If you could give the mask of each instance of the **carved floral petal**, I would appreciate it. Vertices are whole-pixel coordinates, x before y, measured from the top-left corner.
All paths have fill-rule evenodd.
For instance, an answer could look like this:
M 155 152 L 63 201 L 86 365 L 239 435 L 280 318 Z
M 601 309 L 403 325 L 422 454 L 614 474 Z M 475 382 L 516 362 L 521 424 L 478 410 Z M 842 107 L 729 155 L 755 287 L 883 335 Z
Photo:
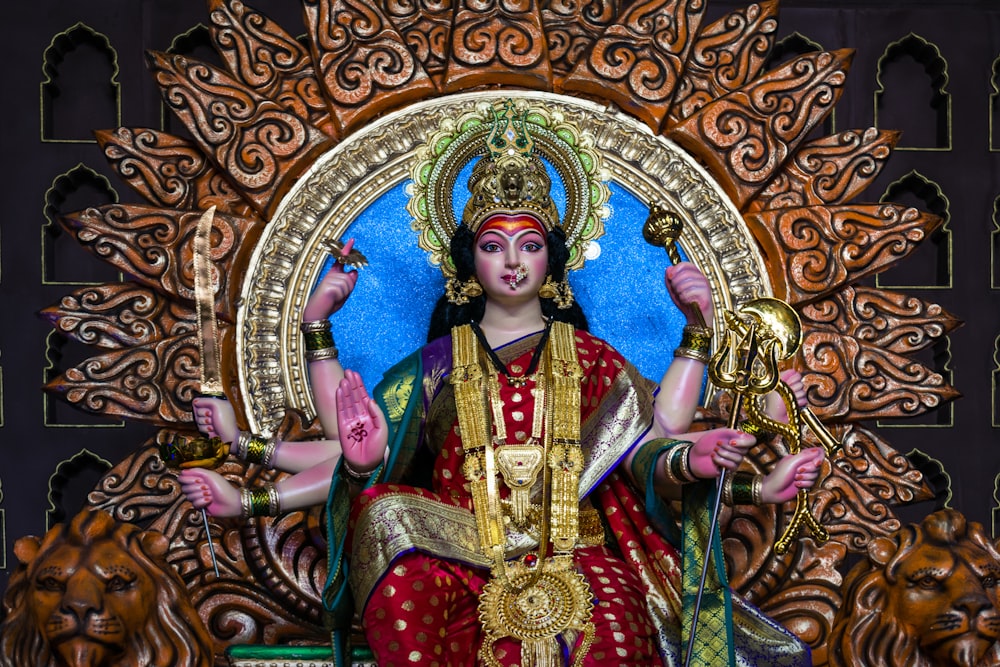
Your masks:
M 269 219 L 271 208 L 277 205 L 294 178 L 320 154 L 332 145 L 331 140 L 320 130 L 273 100 L 261 96 L 212 66 L 177 55 L 149 52 L 147 56 L 149 66 L 162 92 L 166 104 L 185 124 L 204 153 L 212 159 L 217 167 L 225 172 L 244 196 L 264 218 Z
M 740 209 L 778 173 L 786 159 L 806 137 L 833 109 L 843 90 L 852 57 L 851 50 L 842 51 L 806 54 L 756 79 L 742 88 L 705 106 L 678 124 L 669 128 L 666 135 L 703 160 L 708 168 Z
M 923 349 L 959 326 L 962 322 L 939 306 L 902 293 L 861 286 L 853 286 L 845 288 L 825 299 L 811 303 L 802 308 L 800 316 L 805 327 L 813 329 L 846 334 L 873 346 L 899 354 L 908 354 Z
M 844 203 L 848 202 L 868 187 L 880 173 L 890 155 L 901 133 L 897 131 L 880 131 L 875 127 L 863 131 L 851 130 L 803 144 L 791 159 L 786 162 L 783 170 L 747 207 L 752 210 Z
M 191 303 L 194 299 L 193 247 L 196 227 L 201 211 L 179 211 L 132 205 L 114 204 L 70 214 L 60 220 L 81 245 L 102 259 L 165 295 Z M 216 290 L 216 311 L 220 317 L 235 321 L 235 302 L 241 271 L 262 228 L 259 222 L 217 213 L 214 218 L 210 240 L 210 254 L 213 284 Z
M 862 278 L 883 270 L 905 258 L 941 224 L 942 220 L 936 216 L 896 204 L 866 204 L 862 205 L 816 206 L 745 213 L 744 218 L 750 230 L 760 243 L 767 258 L 772 282 L 776 287 L 774 296 L 795 305 L 825 297 Z
M 672 125 L 687 117 L 710 102 L 742 87 L 759 74 L 772 48 L 777 28 L 778 0 L 767 0 L 734 11 L 709 25 L 700 32 L 685 66 L 684 74 L 679 83 L 668 122 Z
M 549 90 L 552 86 L 552 71 L 548 57 L 538 0 L 517 0 L 511 3 L 500 0 L 456 0 L 451 35 L 452 46 L 444 83 L 444 92 L 455 92 L 481 85 L 512 85 L 532 89 Z
M 700 0 L 643 0 L 633 5 L 593 46 L 589 53 L 563 81 L 562 88 L 567 92 L 591 95 L 612 101 L 657 131 L 668 113 L 689 52 L 693 44 L 703 16 L 705 3 Z
M 309 52 L 302 44 L 273 21 L 238 0 L 209 0 L 211 34 L 217 50 L 225 61 L 231 73 L 261 96 L 272 99 L 330 136 L 335 136 L 336 127 L 315 74 Z
M 303 0 L 315 66 L 328 103 L 338 124 L 338 135 L 345 136 L 382 112 L 429 96 L 437 92 L 435 84 L 408 48 L 403 38 L 379 8 L 361 0 Z
M 197 331 L 197 321 L 194 309 L 172 301 L 153 289 L 131 282 L 124 282 L 85 287 L 65 296 L 56 304 L 42 310 L 40 315 L 62 334 L 86 344 L 112 349 L 137 346 L 164 338 Z
M 849 336 L 833 333 L 815 331 L 806 334 L 795 364 L 801 369 L 809 403 L 818 416 L 826 422 L 900 418 L 917 416 L 956 398 L 960 395 L 941 375 L 910 359 L 867 344 Z
M 218 211 L 248 218 L 259 218 L 253 207 L 244 199 L 225 175 L 216 169 L 213 163 L 205 158 L 198 146 L 188 140 L 151 129 L 121 127 L 113 131 L 96 131 L 95 136 L 106 157 L 119 176 L 151 204 L 165 208 L 188 210 L 206 209 L 214 205 Z
M 197 334 L 192 333 L 166 339 L 145 345 L 111 352 L 90 358 L 46 384 L 45 390 L 61 397 L 69 403 L 82 410 L 118 418 L 152 423 L 162 426 L 192 422 L 190 403 L 200 389 L 199 350 Z M 225 336 L 229 328 L 223 324 L 220 328 Z

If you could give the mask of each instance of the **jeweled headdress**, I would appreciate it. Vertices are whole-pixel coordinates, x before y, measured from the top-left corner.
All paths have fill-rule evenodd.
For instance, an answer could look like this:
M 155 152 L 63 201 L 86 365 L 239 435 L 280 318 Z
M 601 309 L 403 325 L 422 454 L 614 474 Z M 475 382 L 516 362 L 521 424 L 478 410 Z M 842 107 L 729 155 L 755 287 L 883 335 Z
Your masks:
M 414 229 L 420 233 L 419 246 L 430 253 L 432 262 L 440 266 L 445 277 L 453 277 L 455 272 L 449 253 L 450 241 L 459 225 L 464 224 L 474 231 L 492 214 L 500 211 L 532 213 L 548 228 L 559 226 L 565 232 L 569 252 L 568 269 L 581 268 L 587 243 L 603 235 L 603 221 L 610 192 L 602 179 L 603 169 L 599 153 L 594 148 L 591 138 L 557 112 L 509 99 L 496 105 L 485 104 L 455 120 L 447 119 L 418 153 L 418 161 L 412 172 L 413 183 L 408 210 L 414 218 Z M 460 172 L 471 162 L 477 160 L 468 183 L 470 196 L 460 220 L 455 210 L 453 191 Z M 562 219 L 550 194 L 551 180 L 546 162 L 552 167 L 564 186 L 566 196 L 565 209 Z

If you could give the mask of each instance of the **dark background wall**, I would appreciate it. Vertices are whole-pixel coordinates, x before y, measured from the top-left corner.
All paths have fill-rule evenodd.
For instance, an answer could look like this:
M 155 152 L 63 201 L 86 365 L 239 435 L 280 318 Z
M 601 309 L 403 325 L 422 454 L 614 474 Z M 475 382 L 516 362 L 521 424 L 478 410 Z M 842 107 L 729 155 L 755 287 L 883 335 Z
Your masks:
M 146 71 L 143 50 L 173 50 L 216 62 L 206 40 L 207 9 L 201 0 L 36 0 L 5 4 L 0 59 L 4 64 L 0 139 L 4 209 L 0 219 L 0 590 L 16 563 L 11 549 L 18 536 L 43 533 L 51 524 L 74 514 L 100 474 L 150 437 L 152 430 L 141 424 L 108 423 L 46 398 L 40 388 L 47 380 L 86 357 L 83 346 L 57 337 L 36 313 L 84 283 L 117 280 L 117 275 L 56 231 L 56 215 L 114 201 L 139 201 L 112 173 L 90 133 L 91 128 L 150 127 L 183 133 L 162 111 L 158 91 Z M 938 304 L 967 322 L 921 360 L 945 375 L 965 397 L 913 421 L 878 425 L 878 431 L 896 448 L 943 470 L 948 485 L 937 502 L 901 509 L 902 518 L 912 521 L 946 503 L 995 532 L 1000 455 L 996 440 L 1000 414 L 997 380 L 1000 375 L 1000 312 L 997 307 L 1000 276 L 1000 114 L 996 110 L 1000 73 L 1000 4 L 994 0 L 936 2 L 786 1 L 782 3 L 776 59 L 810 49 L 856 48 L 850 81 L 827 130 L 877 126 L 905 130 L 896 153 L 864 200 L 888 199 L 918 206 L 946 218 L 942 230 L 912 258 L 879 278 L 880 287 L 903 287 L 905 292 Z M 302 33 L 299 4 L 291 0 L 259 0 L 251 3 L 295 34 Z M 716 0 L 709 3 L 712 18 L 744 3 Z

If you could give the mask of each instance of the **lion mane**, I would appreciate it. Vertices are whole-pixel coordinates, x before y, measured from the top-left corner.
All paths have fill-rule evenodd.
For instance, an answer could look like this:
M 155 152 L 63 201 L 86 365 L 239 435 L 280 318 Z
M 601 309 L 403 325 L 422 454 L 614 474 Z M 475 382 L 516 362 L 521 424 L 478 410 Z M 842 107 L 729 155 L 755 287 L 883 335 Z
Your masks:
M 163 558 L 169 544 L 162 534 L 115 521 L 106 511 L 83 510 L 68 524 L 55 525 L 41 540 L 33 535 L 16 540 L 14 552 L 20 563 L 11 576 L 4 598 L 4 617 L 0 627 L 0 667 L 53 667 L 58 664 L 137 665 L 152 667 L 211 667 L 214 659 L 212 641 L 190 599 L 182 580 Z
M 995 544 L 988 539 L 981 524 L 967 521 L 961 513 L 946 508 L 930 514 L 919 524 L 912 524 L 899 530 L 891 537 L 880 537 L 870 543 L 867 559 L 854 566 L 845 579 L 844 601 L 835 618 L 828 647 L 828 658 L 830 667 L 855 667 L 859 665 L 882 665 L 886 667 L 931 667 L 993 665 L 1000 664 L 1000 619 L 997 582 L 1000 577 L 1000 555 Z

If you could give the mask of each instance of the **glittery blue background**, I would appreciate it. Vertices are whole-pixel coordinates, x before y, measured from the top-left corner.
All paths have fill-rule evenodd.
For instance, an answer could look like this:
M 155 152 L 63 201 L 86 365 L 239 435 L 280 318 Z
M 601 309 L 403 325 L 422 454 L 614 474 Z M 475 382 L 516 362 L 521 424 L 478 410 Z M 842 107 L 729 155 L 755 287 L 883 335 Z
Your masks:
M 331 318 L 343 365 L 359 371 L 370 389 L 387 369 L 425 342 L 430 315 L 437 298 L 443 293 L 444 281 L 439 269 L 429 263 L 426 253 L 417 247 L 417 234 L 411 228 L 411 218 L 407 212 L 406 182 L 383 195 L 354 221 L 343 238 L 355 237 L 358 249 L 367 256 L 370 266 L 363 268 L 355 291 L 343 309 Z M 685 321 L 671 301 L 663 281 L 664 269 L 669 263 L 665 250 L 648 245 L 642 238 L 642 229 L 649 209 L 625 189 L 611 182 L 610 216 L 605 222 L 605 234 L 598 241 L 600 256 L 587 261 L 583 269 L 571 273 L 570 282 L 588 318 L 591 332 L 612 344 L 648 378 L 658 381 L 671 359 Z M 464 207 L 466 172 L 456 179 L 455 201 L 458 212 Z M 557 178 L 553 178 L 553 194 L 561 213 L 565 195 Z

